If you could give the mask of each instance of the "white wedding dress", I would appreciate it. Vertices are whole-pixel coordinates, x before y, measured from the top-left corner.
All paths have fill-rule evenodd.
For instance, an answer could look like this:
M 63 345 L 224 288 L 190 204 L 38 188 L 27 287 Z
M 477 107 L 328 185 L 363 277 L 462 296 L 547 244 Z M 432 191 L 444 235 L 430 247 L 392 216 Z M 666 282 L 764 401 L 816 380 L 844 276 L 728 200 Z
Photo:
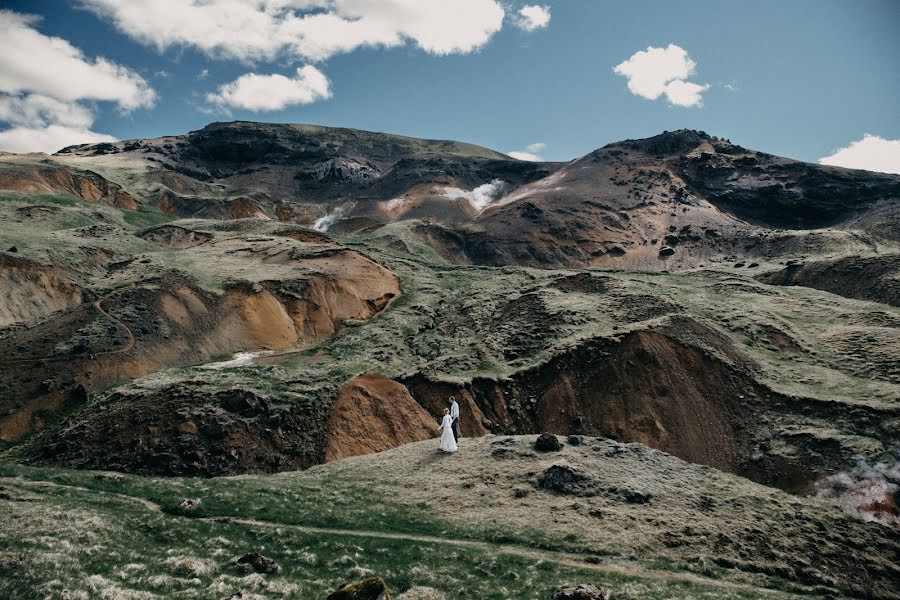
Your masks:
M 458 449 L 452 430 L 452 421 L 450 415 L 445 415 L 440 426 L 442 430 L 442 433 L 440 443 L 440 450 L 447 452 L 456 452 Z

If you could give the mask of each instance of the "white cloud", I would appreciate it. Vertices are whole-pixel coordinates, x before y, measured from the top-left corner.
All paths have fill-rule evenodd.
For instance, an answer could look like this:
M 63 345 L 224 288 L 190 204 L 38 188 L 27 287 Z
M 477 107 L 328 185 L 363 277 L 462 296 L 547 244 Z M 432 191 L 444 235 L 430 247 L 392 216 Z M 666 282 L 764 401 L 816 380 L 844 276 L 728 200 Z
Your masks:
M 19 152 L 39 151 L 52 152 L 70 144 L 109 141 L 115 138 L 89 130 L 94 121 L 95 101 L 111 102 L 124 112 L 154 105 L 156 94 L 143 78 L 132 70 L 101 57 L 90 59 L 64 39 L 43 35 L 35 27 L 39 20 L 36 16 L 0 10 L 0 37 L 4 44 L 4 52 L 0 53 L 0 121 L 9 127 L 0 132 L 0 150 Z
M 201 80 L 206 79 L 209 75 L 209 70 L 205 68 L 204 68 L 197 74 L 196 78 L 197 80 Z
M 362 47 L 396 47 L 411 41 L 427 52 L 439 55 L 471 52 L 485 44 L 502 26 L 505 12 L 497 0 L 389 0 L 259 0 L 249 1 L 227 0 L 133 0 L 81 0 L 81 4 L 134 39 L 162 51 L 171 47 L 192 46 L 212 57 L 241 60 L 247 62 L 270 61 L 283 56 L 294 59 L 317 61 Z
M 94 116 L 92 111 L 86 107 L 74 102 L 65 102 L 38 94 L 30 94 L 25 96 L 18 96 L 0 95 L 0 120 L 13 126 L 36 127 L 46 127 L 56 123 L 64 123 L 70 126 L 80 128 L 88 128 L 94 122 Z
M 70 127 L 63 125 L 51 125 L 44 128 L 15 127 L 0 131 L 0 150 L 19 153 L 32 152 L 44 152 L 49 154 L 57 151 L 64 147 L 77 144 L 108 142 L 116 141 L 115 137 L 95 132 L 85 128 Z
M 526 31 L 532 31 L 547 27 L 551 19 L 550 11 L 548 6 L 532 5 L 524 5 L 518 12 L 518 16 L 515 21 L 517 26 Z
M 820 164 L 888 173 L 900 174 L 900 140 L 889 140 L 875 135 L 865 134 L 861 140 L 854 141 L 848 146 L 837 150 L 834 154 L 818 159 Z
M 540 162 L 545 160 L 538 154 L 546 148 L 546 144 L 540 142 L 527 145 L 525 149 L 507 152 L 508 155 L 519 160 L 527 161 Z
M 700 106 L 702 103 L 702 93 L 708 89 L 710 85 L 701 85 L 681 80 L 675 80 L 667 84 L 665 91 L 668 100 L 671 104 L 682 107 L 689 107 Z
M 253 73 L 244 74 L 232 82 L 220 86 L 215 94 L 207 94 L 207 101 L 225 108 L 239 108 L 257 112 L 283 110 L 286 106 L 309 104 L 321 99 L 331 98 L 330 83 L 326 76 L 313 66 L 308 66 L 296 69 L 296 78 L 289 78 L 281 74 L 261 75 Z
M 624 76 L 628 79 L 628 89 L 634 94 L 654 101 L 664 95 L 670 104 L 685 107 L 700 106 L 702 102 L 702 93 L 708 89 L 710 85 L 702 85 L 685 81 L 694 73 L 696 64 L 682 47 L 670 43 L 666 48 L 649 47 L 644 51 L 639 51 L 613 69 L 615 73 Z
M 8 94 L 37 93 L 65 101 L 96 100 L 115 102 L 124 111 L 152 106 L 156 98 L 155 93 L 141 76 L 129 69 L 101 57 L 90 60 L 77 48 L 61 38 L 43 35 L 34 28 L 38 18 L 9 11 L 0 11 L 0 37 L 3 41 L 3 51 L 0 55 L 0 91 Z

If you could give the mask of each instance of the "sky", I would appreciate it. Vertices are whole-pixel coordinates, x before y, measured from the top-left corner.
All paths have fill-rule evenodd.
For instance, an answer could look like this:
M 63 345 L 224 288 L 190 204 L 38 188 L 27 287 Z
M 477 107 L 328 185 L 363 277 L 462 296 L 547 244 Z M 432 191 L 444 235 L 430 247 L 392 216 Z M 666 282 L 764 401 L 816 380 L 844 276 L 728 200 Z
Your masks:
M 807 161 L 900 173 L 900 0 L 548 0 L 536 2 L 511 0 L 0 0 L 0 150 L 52 152 L 68 144 L 180 134 L 216 121 L 243 120 L 320 124 L 476 143 L 523 159 L 570 160 L 611 142 L 683 128 L 699 129 L 747 147 Z

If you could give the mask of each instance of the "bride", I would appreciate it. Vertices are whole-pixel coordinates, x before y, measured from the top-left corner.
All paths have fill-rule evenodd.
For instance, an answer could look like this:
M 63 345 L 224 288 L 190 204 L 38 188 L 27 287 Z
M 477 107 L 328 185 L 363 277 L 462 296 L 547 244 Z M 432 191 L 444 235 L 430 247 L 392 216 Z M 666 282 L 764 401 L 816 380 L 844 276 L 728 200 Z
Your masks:
M 456 452 L 458 449 L 452 429 L 452 422 L 449 409 L 444 409 L 444 415 L 440 426 L 442 433 L 440 443 L 440 450 L 446 452 Z

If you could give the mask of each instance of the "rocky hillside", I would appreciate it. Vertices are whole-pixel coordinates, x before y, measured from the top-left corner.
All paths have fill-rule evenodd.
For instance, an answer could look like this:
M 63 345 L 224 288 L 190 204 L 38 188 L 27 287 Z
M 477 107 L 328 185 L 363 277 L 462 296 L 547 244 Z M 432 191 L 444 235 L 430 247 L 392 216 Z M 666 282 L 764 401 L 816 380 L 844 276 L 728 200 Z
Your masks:
M 261 216 L 307 225 L 339 206 L 346 214 L 377 222 L 389 220 L 407 212 L 416 217 L 432 217 L 451 222 L 470 219 L 475 213 L 468 203 L 453 203 L 442 191 L 444 187 L 469 190 L 498 178 L 511 188 L 543 177 L 557 168 L 553 165 L 525 163 L 479 146 L 457 142 L 427 140 L 348 129 L 242 122 L 214 123 L 201 130 L 178 136 L 64 148 L 53 158 L 61 164 L 95 169 L 164 213 L 179 216 L 229 218 Z M 402 209 L 392 200 L 406 195 L 412 199 Z

